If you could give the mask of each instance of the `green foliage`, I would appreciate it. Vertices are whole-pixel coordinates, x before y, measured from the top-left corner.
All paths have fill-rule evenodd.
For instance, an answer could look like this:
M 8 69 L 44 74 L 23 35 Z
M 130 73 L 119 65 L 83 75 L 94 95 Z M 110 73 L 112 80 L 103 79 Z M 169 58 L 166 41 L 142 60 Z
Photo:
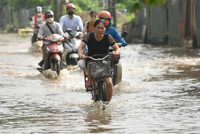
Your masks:
M 7 2 L 7 6 L 10 6 L 13 10 L 18 11 L 21 9 L 25 8 L 29 9 L 27 8 L 33 8 L 37 6 L 39 6 L 50 5 L 48 4 L 52 1 L 50 0 L 2 0 Z
M 5 7 L 8 3 L 8 1 L 6 0 L 0 0 L 0 10 L 4 5 Z
M 57 0 L 52 0 L 50 4 L 50 9 L 54 12 L 54 16 L 55 20 L 58 20 L 57 15 Z
M 75 5 L 76 7 L 75 15 L 76 13 L 76 15 L 80 15 L 82 11 L 82 9 L 79 5 Z
M 45 6 L 50 5 L 51 9 L 53 10 L 55 15 L 55 19 L 58 20 L 57 15 L 57 0 L 0 0 L 0 8 L 4 6 L 8 6 L 12 8 L 11 9 L 17 12 L 21 9 L 25 8 L 26 9 L 34 8 L 37 6 Z M 129 19 L 134 17 L 133 13 L 138 10 L 139 10 L 140 6 L 140 2 L 143 2 L 144 4 L 148 4 L 151 6 L 153 6 L 157 4 L 165 4 L 166 2 L 166 0 L 115 0 L 116 4 L 116 9 L 127 9 L 128 19 L 129 21 Z M 103 6 L 103 0 L 69 0 L 70 3 L 74 3 L 76 7 L 76 14 L 79 15 L 82 11 L 101 10 L 103 9 L 102 4 Z M 63 13 L 66 14 L 65 5 L 63 5 Z
M 134 11 L 138 10 L 140 6 L 139 7 L 140 0 L 116 0 L 116 8 L 121 7 L 126 8 L 128 13 L 134 12 Z
M 143 3 L 148 4 L 151 6 L 154 6 L 160 3 L 161 4 L 165 4 L 166 2 L 166 0 L 142 0 Z
M 135 13 L 128 13 L 127 17 L 127 21 L 130 21 L 135 18 Z
M 115 7 L 116 5 L 116 9 L 122 9 L 127 7 L 123 4 L 121 3 L 120 3 L 116 3 Z
M 79 6 L 80 8 L 81 6 L 81 10 L 95 10 L 102 9 L 102 0 L 69 0 L 69 2 Z
M 37 6 L 41 6 L 50 5 L 51 3 L 51 7 L 54 11 L 55 12 L 56 7 L 57 3 L 56 5 L 57 0 L 0 0 L 0 8 L 7 5 L 9 6 L 16 11 L 17 11 L 23 8 L 33 8 Z M 140 1 L 141 1 L 146 4 L 148 4 L 151 6 L 153 6 L 160 3 L 163 4 L 167 3 L 166 2 L 166 0 L 116 0 L 116 8 L 126 8 L 128 12 L 129 13 L 133 12 L 139 9 L 140 7 Z M 88 10 L 86 11 L 93 10 L 101 10 L 103 5 L 102 2 L 104 0 L 69 0 L 70 3 L 74 3 L 77 7 L 79 7 L 77 12 L 80 13 L 80 11 L 83 11 Z M 55 4 L 52 4 L 53 3 Z

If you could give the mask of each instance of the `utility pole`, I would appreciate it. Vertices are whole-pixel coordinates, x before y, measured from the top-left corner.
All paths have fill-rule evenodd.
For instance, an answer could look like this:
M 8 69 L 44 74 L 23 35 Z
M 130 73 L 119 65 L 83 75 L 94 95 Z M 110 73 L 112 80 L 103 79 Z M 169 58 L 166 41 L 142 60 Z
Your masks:
M 103 0 L 103 7 L 104 9 L 109 11 L 111 13 L 113 20 L 113 26 L 116 27 L 117 22 L 116 15 L 115 2 L 115 0 Z
M 63 5 L 69 2 L 68 0 L 57 0 L 57 18 L 60 18 L 63 14 Z

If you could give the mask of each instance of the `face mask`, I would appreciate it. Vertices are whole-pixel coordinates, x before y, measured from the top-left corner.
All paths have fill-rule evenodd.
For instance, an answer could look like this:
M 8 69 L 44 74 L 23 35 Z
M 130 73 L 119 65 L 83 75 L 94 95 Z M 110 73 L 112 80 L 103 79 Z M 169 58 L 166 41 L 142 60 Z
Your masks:
M 42 16 L 42 13 L 37 13 L 37 16 Z
M 54 18 L 49 18 L 48 17 L 47 22 L 52 23 L 54 20 Z
M 108 26 L 110 22 L 108 21 L 106 21 L 106 28 Z
M 105 23 L 106 23 L 106 27 L 109 25 L 110 21 L 108 19 L 104 19 Z
M 73 15 L 75 13 L 73 11 L 69 11 L 68 13 L 69 15 Z

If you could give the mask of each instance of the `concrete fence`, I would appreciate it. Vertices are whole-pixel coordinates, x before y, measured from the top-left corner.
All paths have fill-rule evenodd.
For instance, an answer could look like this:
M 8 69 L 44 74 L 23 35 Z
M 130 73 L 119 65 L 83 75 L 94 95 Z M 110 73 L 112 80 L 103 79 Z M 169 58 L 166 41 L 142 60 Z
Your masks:
M 136 18 L 137 22 L 133 21 L 126 23 L 126 26 L 134 26 L 132 25 L 138 22 L 139 26 L 133 28 L 129 27 L 123 27 L 124 29 L 122 30 L 127 30 L 131 35 L 135 35 L 131 32 L 133 32 L 135 28 L 138 29 L 139 33 L 140 36 L 133 36 L 129 37 L 128 41 L 132 40 L 134 40 L 130 38 L 139 38 L 143 43 L 156 44 L 163 44 L 176 45 L 188 47 L 193 48 L 200 48 L 200 0 L 167 0 L 167 2 L 165 5 L 159 4 L 153 7 L 151 7 L 148 5 L 141 3 L 141 7 L 138 15 Z

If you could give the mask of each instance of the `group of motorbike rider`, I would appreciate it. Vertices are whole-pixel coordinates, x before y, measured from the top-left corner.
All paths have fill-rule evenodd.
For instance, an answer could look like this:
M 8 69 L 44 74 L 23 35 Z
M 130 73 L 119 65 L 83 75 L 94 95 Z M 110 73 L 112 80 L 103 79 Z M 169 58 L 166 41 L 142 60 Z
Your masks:
M 98 17 L 98 13 L 95 11 L 91 11 L 90 14 L 91 20 L 86 23 L 84 27 L 83 28 L 83 23 L 81 18 L 75 14 L 76 9 L 74 4 L 71 3 L 66 6 L 67 15 L 62 16 L 59 23 L 54 21 L 54 15 L 53 11 L 49 10 L 46 11 L 44 15 L 42 15 L 42 8 L 38 6 L 37 8 L 36 6 L 36 15 L 32 17 L 32 21 L 31 24 L 33 28 L 35 26 L 34 30 L 39 28 L 38 35 L 36 31 L 34 33 L 34 38 L 36 38 L 36 34 L 38 39 L 42 39 L 46 36 L 53 34 L 58 34 L 62 36 L 67 40 L 69 37 L 64 35 L 64 30 L 65 32 L 67 28 L 71 28 L 73 32 L 74 31 L 82 31 L 82 34 L 79 36 L 83 39 L 78 50 L 78 52 L 80 59 L 85 59 L 85 50 L 88 49 L 88 55 L 91 56 L 94 54 L 107 54 L 109 51 L 109 46 L 111 46 L 114 50 L 111 54 L 118 57 L 120 53 L 120 49 L 116 43 L 117 42 L 121 43 L 123 47 L 127 46 L 127 44 L 123 38 L 121 38 L 121 36 L 115 27 L 112 26 L 111 19 L 111 14 L 107 11 L 102 11 L 99 15 L 99 20 Z M 106 78 L 105 81 L 107 89 L 108 97 L 108 101 L 110 101 L 112 97 L 113 91 L 113 87 L 111 78 Z M 42 48 L 43 53 L 44 69 L 45 70 L 49 68 L 48 63 L 48 54 L 46 51 L 46 45 L 44 40 Z M 89 73 L 88 75 L 89 81 L 88 90 L 92 90 L 91 86 L 92 82 Z M 39 27 L 37 27 L 41 24 L 43 24 Z

